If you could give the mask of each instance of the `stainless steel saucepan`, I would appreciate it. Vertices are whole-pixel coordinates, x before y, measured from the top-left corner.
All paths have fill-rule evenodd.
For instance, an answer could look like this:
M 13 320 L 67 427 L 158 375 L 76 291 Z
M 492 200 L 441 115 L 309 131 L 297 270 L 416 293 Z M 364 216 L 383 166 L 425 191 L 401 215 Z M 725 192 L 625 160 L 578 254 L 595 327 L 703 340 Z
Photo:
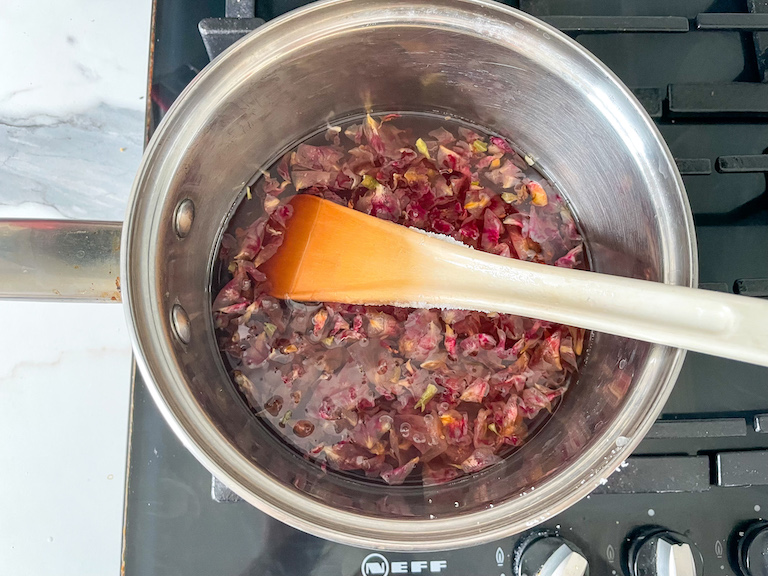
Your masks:
M 5 221 L 0 228 L 0 296 L 112 300 L 123 299 L 139 367 L 163 415 L 190 451 L 216 476 L 248 502 L 288 524 L 329 539 L 368 548 L 427 550 L 475 545 L 525 530 L 576 503 L 621 464 L 649 429 L 671 391 L 685 355 L 681 350 L 596 333 L 581 377 L 541 432 L 505 461 L 479 473 L 438 487 L 384 487 L 322 471 L 274 439 L 251 413 L 231 385 L 217 350 L 211 314 L 211 276 L 218 242 L 228 216 L 241 197 L 245 184 L 280 152 L 330 120 L 366 110 L 439 112 L 467 119 L 505 135 L 531 156 L 570 200 L 587 239 L 595 271 L 689 286 L 696 285 L 697 265 L 692 219 L 680 175 L 658 131 L 633 96 L 606 67 L 565 35 L 526 14 L 487 0 L 337 0 L 314 4 L 268 23 L 230 48 L 199 74 L 174 104 L 145 151 L 118 242 L 119 223 Z

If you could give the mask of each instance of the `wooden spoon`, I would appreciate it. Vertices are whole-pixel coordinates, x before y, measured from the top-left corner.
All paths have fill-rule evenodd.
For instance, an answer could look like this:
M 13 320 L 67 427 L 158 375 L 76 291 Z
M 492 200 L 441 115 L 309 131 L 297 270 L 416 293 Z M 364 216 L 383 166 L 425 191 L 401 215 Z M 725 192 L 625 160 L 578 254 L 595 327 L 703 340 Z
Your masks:
M 288 223 L 284 242 L 276 254 L 261 267 L 272 284 L 271 295 L 298 301 L 321 301 L 360 304 L 381 304 L 428 308 L 447 308 L 502 312 L 542 319 L 766 366 L 768 366 L 768 303 L 758 299 L 532 263 L 476 251 L 453 240 L 388 222 L 310 195 L 298 195 L 291 200 L 295 212 Z

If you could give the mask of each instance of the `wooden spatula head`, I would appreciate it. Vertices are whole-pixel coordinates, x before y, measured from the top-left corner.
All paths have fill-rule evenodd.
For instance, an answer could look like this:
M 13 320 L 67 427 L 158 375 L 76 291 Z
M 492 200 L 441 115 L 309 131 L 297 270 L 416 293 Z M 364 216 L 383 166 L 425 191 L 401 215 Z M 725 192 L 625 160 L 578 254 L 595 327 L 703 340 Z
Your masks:
M 276 297 L 301 301 L 321 301 L 376 304 L 402 302 L 410 296 L 409 286 L 417 284 L 418 271 L 414 269 L 412 235 L 421 236 L 405 227 L 373 217 L 315 196 L 300 194 L 291 199 L 294 213 L 287 223 L 284 241 L 276 254 L 261 267 L 271 285 L 270 294 Z

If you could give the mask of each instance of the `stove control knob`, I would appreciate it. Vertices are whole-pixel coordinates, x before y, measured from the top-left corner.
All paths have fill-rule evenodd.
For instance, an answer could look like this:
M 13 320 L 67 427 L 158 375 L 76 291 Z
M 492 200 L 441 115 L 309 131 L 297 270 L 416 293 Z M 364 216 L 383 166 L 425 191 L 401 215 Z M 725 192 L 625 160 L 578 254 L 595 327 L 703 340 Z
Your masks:
M 744 534 L 739 540 L 737 546 L 737 561 L 740 569 L 744 576 L 768 576 L 768 522 L 764 521 L 757 521 L 749 526 L 744 532 Z
M 518 576 L 589 576 L 588 562 L 578 547 L 553 532 L 547 531 L 530 534 L 516 546 L 513 556 L 513 575 Z
M 632 540 L 627 555 L 627 565 L 631 576 L 696 576 L 702 573 L 702 567 L 703 561 L 700 553 L 693 543 L 683 535 L 661 528 L 652 528 L 645 530 L 641 530 Z

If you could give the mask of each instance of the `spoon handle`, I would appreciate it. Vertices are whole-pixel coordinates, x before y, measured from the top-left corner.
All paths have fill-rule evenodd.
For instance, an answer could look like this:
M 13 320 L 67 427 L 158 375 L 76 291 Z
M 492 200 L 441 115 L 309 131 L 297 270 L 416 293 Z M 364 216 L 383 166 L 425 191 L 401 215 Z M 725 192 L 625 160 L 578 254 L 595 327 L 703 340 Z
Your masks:
M 446 307 L 503 312 L 533 317 L 760 365 L 768 367 L 768 302 L 757 299 L 647 281 L 531 263 L 492 255 L 451 244 L 435 238 L 425 237 L 419 241 L 424 261 L 423 301 Z

